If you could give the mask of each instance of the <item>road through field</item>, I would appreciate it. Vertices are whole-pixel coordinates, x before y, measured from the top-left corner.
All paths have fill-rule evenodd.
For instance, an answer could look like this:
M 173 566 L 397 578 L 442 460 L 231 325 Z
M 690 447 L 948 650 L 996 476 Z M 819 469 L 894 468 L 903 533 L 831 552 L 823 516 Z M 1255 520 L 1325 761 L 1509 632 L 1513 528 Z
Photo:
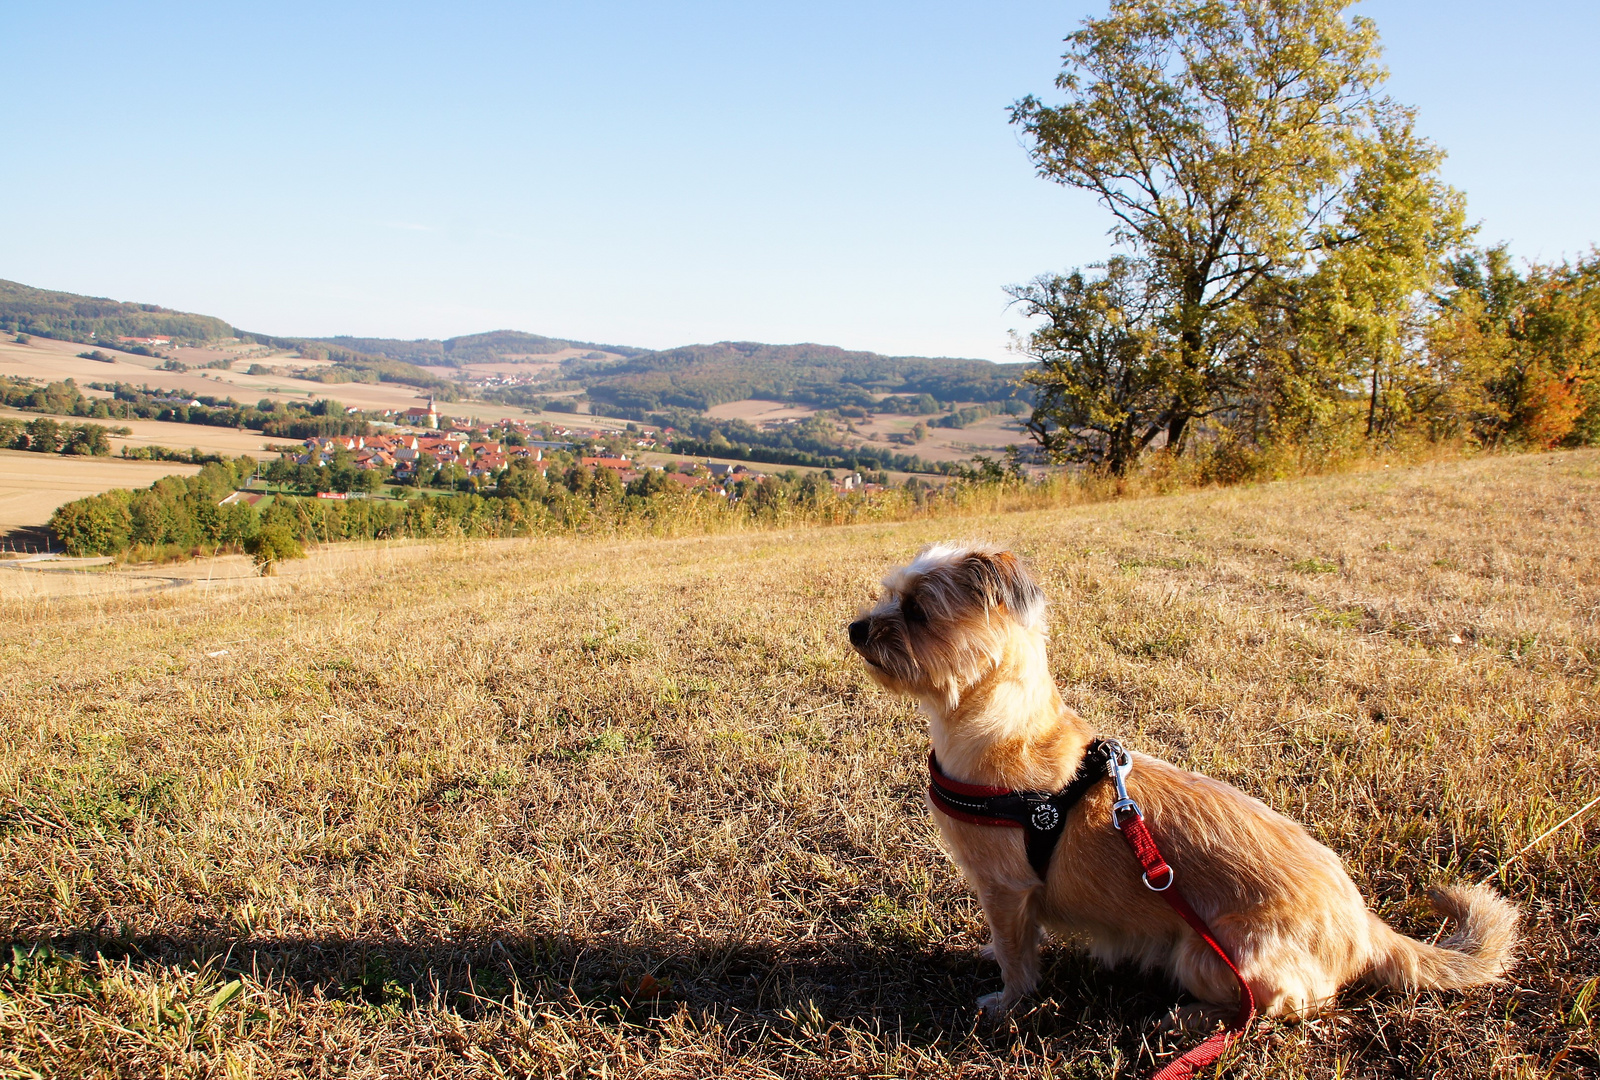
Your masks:
M 848 646 L 845 628 L 887 572 L 934 539 L 993 538 L 1022 554 L 1048 597 L 1049 668 L 1064 698 L 1099 732 L 1237 787 L 1303 825 L 1338 855 L 1376 914 L 1411 937 L 1449 941 L 1423 896 L 1433 881 L 1493 881 L 1524 913 L 1518 964 L 1502 984 L 1449 993 L 1350 987 L 1315 1021 L 1263 1023 L 1228 1065 L 1229 1078 L 1600 1076 L 1599 814 L 1551 830 L 1600 791 L 1600 451 L 1472 460 L 1007 514 L 659 539 L 577 537 L 334 545 L 262 579 L 242 557 L 66 575 L 0 570 L 0 651 L 0 931 L 18 950 L 0 970 L 0 1074 L 25 1076 L 611 1077 L 615 1080 L 1140 1077 L 1189 1041 L 1153 1030 L 1182 993 L 1132 965 L 1108 972 L 1064 942 L 1047 945 L 1038 996 L 1004 1023 L 981 1025 L 973 1001 L 1000 986 L 978 902 L 940 847 L 925 800 L 929 728 L 915 705 L 878 690 Z M 1179 887 L 1205 867 L 1179 864 Z

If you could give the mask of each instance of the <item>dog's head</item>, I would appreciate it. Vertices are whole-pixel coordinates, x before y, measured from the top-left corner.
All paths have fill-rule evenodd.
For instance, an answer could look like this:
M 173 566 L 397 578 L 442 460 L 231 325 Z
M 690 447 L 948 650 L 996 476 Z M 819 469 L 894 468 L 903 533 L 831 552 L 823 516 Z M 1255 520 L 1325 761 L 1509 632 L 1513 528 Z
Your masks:
M 1019 560 L 1009 552 L 987 545 L 936 544 L 923 549 L 912 563 L 891 572 L 883 581 L 883 591 L 875 606 L 849 625 L 850 643 L 866 662 L 870 676 L 890 690 L 922 698 L 942 699 L 953 707 L 965 690 L 995 669 L 1012 634 L 1043 630 L 1044 596 Z

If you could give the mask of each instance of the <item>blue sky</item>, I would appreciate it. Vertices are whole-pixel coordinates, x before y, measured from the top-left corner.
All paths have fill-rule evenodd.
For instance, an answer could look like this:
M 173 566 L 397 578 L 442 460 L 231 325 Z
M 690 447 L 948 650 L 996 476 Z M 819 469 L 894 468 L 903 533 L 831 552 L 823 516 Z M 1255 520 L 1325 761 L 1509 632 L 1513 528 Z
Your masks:
M 1007 358 L 1005 284 L 1105 258 L 1107 218 L 1090 197 L 1035 179 L 1004 110 L 1019 95 L 1049 92 L 1065 34 L 1103 2 L 811 3 L 98 4 L 0 2 L 5 59 L 0 65 L 0 278 L 219 315 L 242 327 L 289 335 L 445 336 L 501 328 L 652 347 L 717 340 L 816 341 L 893 353 Z M 1445 176 L 1468 193 L 1470 216 L 1526 258 L 1583 254 L 1600 236 L 1600 88 L 1589 71 L 1600 36 L 1600 6 L 1591 3 L 1370 0 L 1355 9 L 1379 22 L 1395 98 L 1418 106 L 1421 129 L 1451 152 Z

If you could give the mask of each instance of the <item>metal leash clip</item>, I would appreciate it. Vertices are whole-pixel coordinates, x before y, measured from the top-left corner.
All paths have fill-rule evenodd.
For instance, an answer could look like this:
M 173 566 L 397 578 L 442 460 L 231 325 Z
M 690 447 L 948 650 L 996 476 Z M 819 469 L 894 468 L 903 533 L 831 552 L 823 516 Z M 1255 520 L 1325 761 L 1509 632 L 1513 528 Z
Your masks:
M 1128 820 L 1142 817 L 1142 811 L 1136 802 L 1129 796 L 1126 786 L 1126 779 L 1133 769 L 1131 754 L 1115 739 L 1105 739 L 1102 745 L 1107 757 L 1107 774 L 1113 782 L 1117 799 L 1112 808 L 1113 823 L 1119 831 L 1124 827 L 1123 813 L 1131 815 Z

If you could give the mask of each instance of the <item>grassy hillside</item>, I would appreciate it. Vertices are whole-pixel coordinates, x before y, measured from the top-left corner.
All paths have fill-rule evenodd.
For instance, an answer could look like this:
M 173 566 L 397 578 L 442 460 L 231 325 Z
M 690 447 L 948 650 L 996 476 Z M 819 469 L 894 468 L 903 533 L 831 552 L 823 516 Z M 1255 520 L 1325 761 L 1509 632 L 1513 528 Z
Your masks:
M 972 1000 L 999 985 L 974 901 L 936 845 L 922 796 L 926 730 L 914 710 L 872 688 L 845 646 L 843 628 L 883 571 L 935 537 L 993 536 L 1028 554 L 1052 600 L 1054 670 L 1069 699 L 1104 732 L 1239 785 L 1302 822 L 1345 857 L 1362 892 L 1387 920 L 1424 937 L 1439 929 L 1418 900 L 1431 878 L 1482 879 L 1600 789 L 1600 550 L 1593 544 L 1600 452 L 1496 459 L 998 517 L 643 542 L 539 541 L 331 549 L 266 580 L 225 559 L 159 595 L 125 596 L 101 573 L 88 600 L 29 598 L 25 573 L 0 571 L 0 609 L 30 633 L 6 640 L 0 672 L 0 926 L 21 951 L 0 973 L 0 1068 L 24 1075 L 977 1077 L 1142 1076 L 1173 991 L 1132 971 L 1101 972 L 1063 948 L 1048 949 L 1042 1002 L 994 1032 L 974 1026 Z M 1600 941 L 1592 867 L 1600 829 L 1592 817 L 1525 853 L 1497 878 L 1526 909 L 1525 956 L 1508 985 L 1459 995 L 1348 991 L 1332 1018 L 1260 1029 L 1230 1076 L 1582 1076 L 1596 1068 Z
M 197 343 L 233 336 L 234 331 L 225 321 L 209 316 L 180 312 L 150 304 L 138 304 L 35 288 L 12 281 L 0 280 L 0 331 L 86 342 L 101 338 L 165 336 Z

